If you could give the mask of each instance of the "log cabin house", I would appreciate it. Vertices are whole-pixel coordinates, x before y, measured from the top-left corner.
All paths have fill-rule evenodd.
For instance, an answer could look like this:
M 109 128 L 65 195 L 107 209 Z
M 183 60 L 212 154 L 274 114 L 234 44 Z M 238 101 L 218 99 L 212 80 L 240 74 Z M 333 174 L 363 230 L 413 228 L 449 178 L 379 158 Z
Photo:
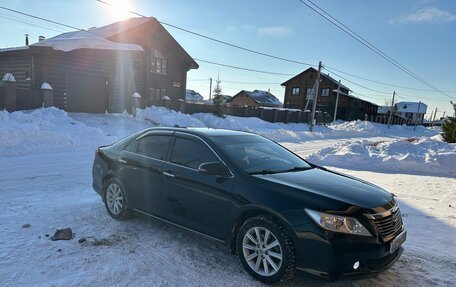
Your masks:
M 28 46 L 28 38 L 24 47 L 0 49 L 0 76 L 10 72 L 16 79 L 15 86 L 21 94 L 40 90 L 43 83 L 49 83 L 53 90 L 54 106 L 73 112 L 81 112 L 102 113 L 106 111 L 117 112 L 131 109 L 131 96 L 138 92 L 142 97 L 142 106 L 160 104 L 165 96 L 174 101 L 185 100 L 187 72 L 191 69 L 197 69 L 198 65 L 192 58 L 155 18 L 139 17 L 121 21 L 102 27 L 66 33 L 47 39 L 40 38 L 39 42 Z

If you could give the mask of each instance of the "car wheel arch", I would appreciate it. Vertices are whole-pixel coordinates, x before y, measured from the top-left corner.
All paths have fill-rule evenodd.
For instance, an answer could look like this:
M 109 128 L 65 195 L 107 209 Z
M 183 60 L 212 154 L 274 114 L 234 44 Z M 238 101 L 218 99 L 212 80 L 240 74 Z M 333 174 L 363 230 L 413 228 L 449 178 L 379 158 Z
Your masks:
M 266 216 L 274 220 L 280 224 L 292 235 L 291 237 L 294 245 L 296 243 L 295 238 L 295 234 L 292 228 L 288 222 L 283 216 L 276 212 L 259 206 L 250 206 L 241 211 L 237 216 L 231 225 L 231 232 L 230 237 L 228 242 L 230 250 L 232 254 L 236 254 L 236 238 L 239 231 L 244 222 L 251 218 L 256 217 L 261 215 Z

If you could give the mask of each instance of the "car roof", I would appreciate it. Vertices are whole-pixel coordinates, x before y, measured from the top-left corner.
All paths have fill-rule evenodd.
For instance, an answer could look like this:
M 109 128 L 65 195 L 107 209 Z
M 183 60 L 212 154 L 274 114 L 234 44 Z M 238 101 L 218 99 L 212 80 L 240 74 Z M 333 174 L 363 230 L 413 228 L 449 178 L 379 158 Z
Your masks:
M 231 136 L 250 135 L 254 135 L 254 134 L 247 132 L 232 130 L 223 129 L 205 128 L 195 128 L 191 127 L 187 128 L 175 127 L 152 127 L 154 128 L 149 128 L 145 131 L 147 132 L 152 131 L 171 131 L 192 134 L 204 137 L 223 136 Z

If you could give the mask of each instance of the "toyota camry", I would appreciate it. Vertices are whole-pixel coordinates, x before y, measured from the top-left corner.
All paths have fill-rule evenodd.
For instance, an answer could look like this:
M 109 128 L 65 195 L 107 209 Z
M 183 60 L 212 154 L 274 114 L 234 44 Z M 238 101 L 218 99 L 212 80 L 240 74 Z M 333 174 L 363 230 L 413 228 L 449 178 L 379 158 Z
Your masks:
M 361 277 L 374 276 L 391 266 L 401 255 L 406 234 L 399 207 L 392 194 L 368 182 L 312 164 L 280 145 L 262 136 L 244 132 L 214 129 L 167 128 L 150 128 L 138 132 L 111 145 L 97 148 L 93 168 L 93 188 L 101 196 L 109 215 L 117 220 L 125 219 L 134 213 L 141 213 L 178 226 L 226 244 L 232 252 L 238 255 L 243 266 L 251 276 L 263 282 L 272 283 L 290 279 L 298 271 L 330 280 L 347 277 Z

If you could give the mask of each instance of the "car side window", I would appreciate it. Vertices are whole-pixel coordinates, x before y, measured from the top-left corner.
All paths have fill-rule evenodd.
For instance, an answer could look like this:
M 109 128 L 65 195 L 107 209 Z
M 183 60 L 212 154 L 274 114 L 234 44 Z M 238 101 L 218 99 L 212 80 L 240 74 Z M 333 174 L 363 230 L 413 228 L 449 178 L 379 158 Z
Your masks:
M 135 153 L 152 158 L 162 160 L 166 160 L 166 154 L 168 150 L 171 139 L 171 136 L 159 135 L 152 135 L 141 138 L 137 142 L 137 147 Z
M 204 143 L 195 141 L 188 139 L 178 137 L 175 142 L 171 158 L 171 162 L 176 164 L 195 169 L 198 169 L 201 164 L 209 162 L 216 162 L 220 160 L 217 157 Z

